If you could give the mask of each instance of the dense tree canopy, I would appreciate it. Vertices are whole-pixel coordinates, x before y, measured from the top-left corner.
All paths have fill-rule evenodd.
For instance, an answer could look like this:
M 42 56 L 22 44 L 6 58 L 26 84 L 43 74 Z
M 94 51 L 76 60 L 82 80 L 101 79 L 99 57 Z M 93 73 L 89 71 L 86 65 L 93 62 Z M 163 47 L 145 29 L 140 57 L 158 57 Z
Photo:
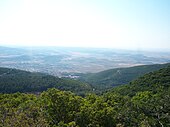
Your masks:
M 124 85 L 122 84 L 127 84 L 133 80 L 134 80 L 143 75 L 147 73 L 155 71 L 168 66 L 170 65 L 170 63 L 166 63 L 168 64 L 161 64 L 147 65 L 137 66 L 125 68 L 119 68 L 107 70 L 100 72 L 96 73 L 84 74 L 80 75 L 79 81 L 80 80 L 86 82 L 90 84 L 97 89 L 100 89 L 98 90 L 103 91 L 111 88 L 115 86 Z
M 67 91 L 61 91 L 57 89 L 53 88 L 47 90 L 43 92 L 39 95 L 19 93 L 9 94 L 0 94 L 0 126 L 5 127 L 38 127 L 36 126 L 45 127 L 49 126 L 54 127 L 129 127 L 166 127 L 170 126 L 170 86 L 170 67 L 167 67 L 158 71 L 147 74 L 125 86 L 122 86 L 107 92 L 100 96 L 93 94 L 89 94 L 84 97 L 79 96 Z
M 41 73 L 37 73 L 24 71 L 15 69 L 4 68 L 0 68 L 0 93 L 6 93 L 25 92 L 29 92 L 34 93 L 41 92 L 48 89 L 49 88 L 56 88 L 62 90 L 66 90 L 74 92 L 80 95 L 84 95 L 82 94 L 89 92 L 87 91 L 92 91 L 92 87 L 89 84 L 74 80 L 70 79 L 60 78 L 53 76 Z

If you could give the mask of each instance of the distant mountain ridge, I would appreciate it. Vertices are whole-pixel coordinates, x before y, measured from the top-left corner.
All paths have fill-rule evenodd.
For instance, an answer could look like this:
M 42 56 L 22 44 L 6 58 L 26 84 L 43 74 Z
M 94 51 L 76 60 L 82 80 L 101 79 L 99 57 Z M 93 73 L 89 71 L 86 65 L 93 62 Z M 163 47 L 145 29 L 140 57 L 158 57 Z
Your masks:
M 134 80 L 143 75 L 150 72 L 155 71 L 168 66 L 170 65 L 170 63 L 165 63 L 167 64 L 159 64 L 147 65 L 137 66 L 125 68 L 120 68 L 112 69 L 104 71 L 98 73 L 94 73 L 84 74 L 80 75 L 80 76 L 79 80 L 82 81 L 86 82 L 90 84 L 94 87 L 96 87 L 100 89 L 107 89 L 112 87 L 121 85 L 126 84 L 127 84 L 131 81 Z

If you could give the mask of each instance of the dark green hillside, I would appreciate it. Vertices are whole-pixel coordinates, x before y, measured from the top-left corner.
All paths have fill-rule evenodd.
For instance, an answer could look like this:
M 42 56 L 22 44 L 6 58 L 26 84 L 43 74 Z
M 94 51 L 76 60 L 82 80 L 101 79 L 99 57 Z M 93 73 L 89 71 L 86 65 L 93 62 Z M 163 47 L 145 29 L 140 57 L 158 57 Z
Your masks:
M 70 92 L 62 91 L 53 88 L 43 92 L 39 95 L 19 93 L 9 94 L 0 94 L 0 126 L 3 127 L 69 127 L 169 127 L 170 125 L 170 66 L 157 71 L 147 74 L 125 86 L 120 86 L 116 88 L 99 96 L 92 94 L 90 94 L 83 98 L 74 94 Z
M 83 94 L 85 92 L 91 91 L 91 86 L 86 83 L 82 83 L 82 82 L 69 79 L 63 79 L 48 75 L 40 73 L 36 73 L 18 70 L 17 69 L 1 68 L 0 69 L 0 91 L 1 93 L 5 93 L 24 92 L 40 92 L 48 89 L 49 88 L 53 88 L 51 87 L 57 88 L 61 90 L 68 90 L 79 94 Z
M 126 68 L 120 68 L 112 69 L 104 71 L 97 73 L 85 74 L 80 76 L 79 80 L 84 81 L 90 84 L 95 87 L 99 88 L 100 89 L 106 89 L 111 87 L 120 85 L 129 83 L 131 81 L 138 78 L 139 77 L 147 73 L 158 70 L 162 68 L 167 67 L 170 63 L 166 64 L 163 64 L 147 65 L 138 66 Z
M 127 125 L 125 126 L 132 126 L 149 127 L 169 127 L 170 125 L 170 66 L 168 66 L 157 71 L 151 72 L 131 82 L 127 85 L 119 86 L 110 91 L 103 95 L 107 100 L 112 99 L 110 98 L 114 99 L 113 95 L 118 95 L 118 97 L 124 97 L 125 97 L 126 101 L 124 101 L 118 104 L 120 108 L 121 106 L 120 104 L 123 104 L 122 107 L 119 112 L 120 112 L 122 118 L 120 118 L 122 121 L 126 121 Z M 114 100 L 119 101 L 119 98 Z
M 142 92 L 147 90 L 148 91 L 152 91 L 154 93 L 165 91 L 169 89 L 170 87 L 170 66 L 167 67 L 154 72 L 151 72 L 131 82 L 127 85 L 125 85 L 118 87 L 114 89 L 113 90 L 113 91 L 122 95 L 127 95 L 132 96 L 136 94 L 138 92 Z

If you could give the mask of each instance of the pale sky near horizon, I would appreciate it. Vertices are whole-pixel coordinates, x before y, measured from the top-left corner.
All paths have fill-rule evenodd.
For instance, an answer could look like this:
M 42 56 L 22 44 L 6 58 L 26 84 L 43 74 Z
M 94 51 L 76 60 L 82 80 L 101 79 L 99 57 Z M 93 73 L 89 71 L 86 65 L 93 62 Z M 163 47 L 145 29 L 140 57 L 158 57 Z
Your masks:
M 94 47 L 110 48 L 133 49 L 155 49 L 170 50 L 170 0 L 0 0 L 0 46 L 3 45 L 34 46 L 49 46 Z

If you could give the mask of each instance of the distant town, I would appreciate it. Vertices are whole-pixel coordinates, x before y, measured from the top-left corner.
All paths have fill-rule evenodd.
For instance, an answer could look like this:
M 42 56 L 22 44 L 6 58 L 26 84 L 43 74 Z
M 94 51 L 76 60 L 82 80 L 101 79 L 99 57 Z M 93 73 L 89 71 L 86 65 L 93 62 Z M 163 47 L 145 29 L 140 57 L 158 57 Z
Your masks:
M 152 52 L 145 52 L 123 50 L 110 49 L 90 48 L 89 49 L 85 48 L 75 48 L 53 47 L 49 47 L 43 48 L 45 47 L 27 48 L 18 48 L 0 47 L 0 66 L 2 67 L 15 68 L 28 71 L 35 72 L 41 72 L 49 74 L 60 77 L 78 78 L 79 73 L 93 73 L 109 69 L 116 68 L 129 67 L 133 66 L 142 65 L 157 64 L 170 62 L 170 53 Z

